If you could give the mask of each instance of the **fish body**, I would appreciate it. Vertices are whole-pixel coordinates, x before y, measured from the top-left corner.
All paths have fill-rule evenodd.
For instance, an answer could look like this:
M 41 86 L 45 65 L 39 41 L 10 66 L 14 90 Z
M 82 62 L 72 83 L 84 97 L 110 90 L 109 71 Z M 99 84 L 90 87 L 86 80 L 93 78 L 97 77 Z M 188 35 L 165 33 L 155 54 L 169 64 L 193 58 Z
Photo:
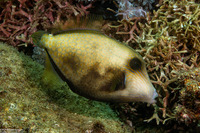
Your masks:
M 69 30 L 67 31 L 53 34 L 49 34 L 45 32 L 41 31 L 34 33 L 32 36 L 34 43 L 37 44 L 45 49 L 48 57 L 53 67 L 63 80 L 66 81 L 70 88 L 76 93 L 87 98 L 96 100 L 100 101 L 121 102 L 130 102 L 139 101 L 143 102 L 154 103 L 157 96 L 156 90 L 155 89 L 150 81 L 146 70 L 145 63 L 140 55 L 131 48 L 118 41 L 107 36 L 97 31 L 93 30 Z

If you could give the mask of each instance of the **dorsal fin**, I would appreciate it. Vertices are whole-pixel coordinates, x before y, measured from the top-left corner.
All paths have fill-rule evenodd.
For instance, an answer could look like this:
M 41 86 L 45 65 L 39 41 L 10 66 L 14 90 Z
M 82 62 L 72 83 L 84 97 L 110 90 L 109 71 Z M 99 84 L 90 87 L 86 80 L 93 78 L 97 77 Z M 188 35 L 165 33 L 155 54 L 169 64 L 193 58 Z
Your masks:
M 69 33 L 78 33 L 76 32 L 81 33 L 92 33 L 99 34 L 103 34 L 100 30 L 92 29 L 67 29 L 69 30 L 65 30 L 57 31 L 51 34 L 55 35 L 53 36 L 57 35 Z
M 98 15 L 88 15 L 90 16 L 86 16 L 79 18 L 81 17 L 70 17 L 67 21 L 63 21 L 55 24 L 50 30 L 50 33 L 54 35 L 62 34 L 65 33 L 82 32 L 86 32 L 101 33 L 101 30 L 103 22 L 103 17 Z

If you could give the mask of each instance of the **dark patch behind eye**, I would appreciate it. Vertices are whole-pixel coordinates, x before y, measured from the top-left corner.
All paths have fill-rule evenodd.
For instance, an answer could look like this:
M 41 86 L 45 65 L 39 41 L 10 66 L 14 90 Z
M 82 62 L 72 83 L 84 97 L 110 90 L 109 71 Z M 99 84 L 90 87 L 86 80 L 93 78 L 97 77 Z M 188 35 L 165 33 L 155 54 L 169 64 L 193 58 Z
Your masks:
M 125 89 L 125 73 L 122 71 L 118 69 L 113 70 L 112 68 L 108 68 L 106 71 L 106 73 L 107 75 L 112 74 L 116 76 L 112 77 L 110 81 L 109 82 L 105 82 L 105 84 L 101 86 L 101 89 L 99 90 L 107 92 L 111 92 L 119 90 L 121 90 Z
M 126 89 L 125 88 L 125 75 L 126 74 L 122 73 L 118 80 L 119 80 L 119 81 L 116 86 L 115 89 L 115 91 L 120 90 Z
M 140 70 L 142 66 L 142 62 L 136 57 L 132 59 L 131 59 L 129 63 L 129 64 L 131 68 L 131 69 L 136 70 Z

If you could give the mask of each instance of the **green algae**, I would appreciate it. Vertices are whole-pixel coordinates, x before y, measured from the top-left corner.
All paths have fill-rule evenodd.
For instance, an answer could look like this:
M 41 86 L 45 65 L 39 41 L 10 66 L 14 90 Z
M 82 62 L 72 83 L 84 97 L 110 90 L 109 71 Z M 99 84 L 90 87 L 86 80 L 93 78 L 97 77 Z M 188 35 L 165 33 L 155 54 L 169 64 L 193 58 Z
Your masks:
M 70 90 L 65 83 L 58 85 L 51 85 L 42 83 L 42 75 L 44 67 L 27 56 L 22 53 L 20 53 L 14 48 L 6 44 L 0 43 L 0 125 L 1 129 L 23 129 L 28 132 L 65 132 L 69 133 L 73 132 L 100 132 L 105 133 L 109 132 L 114 133 L 129 132 L 127 127 L 125 126 L 122 127 L 123 123 L 118 119 L 117 114 L 110 108 L 108 104 L 100 102 L 89 100 L 73 93 Z

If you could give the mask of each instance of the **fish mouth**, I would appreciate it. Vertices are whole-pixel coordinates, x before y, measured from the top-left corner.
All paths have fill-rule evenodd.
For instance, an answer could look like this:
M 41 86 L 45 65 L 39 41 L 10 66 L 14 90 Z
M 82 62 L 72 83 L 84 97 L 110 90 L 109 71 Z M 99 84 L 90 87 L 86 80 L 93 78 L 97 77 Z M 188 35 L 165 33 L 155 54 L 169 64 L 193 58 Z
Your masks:
M 144 101 L 150 104 L 156 103 L 156 100 L 154 100 L 158 97 L 158 93 L 157 93 L 155 88 L 154 88 L 152 84 L 152 89 L 154 90 L 152 96 L 145 100 L 147 101 Z
M 156 99 L 154 98 L 158 97 L 158 94 L 154 88 L 153 98 L 151 99 Z
M 158 97 L 158 92 L 157 94 L 155 87 L 154 90 L 153 95 L 151 99 L 152 100 L 147 101 L 147 103 L 154 104 L 152 103 L 156 103 L 156 102 L 155 98 Z

